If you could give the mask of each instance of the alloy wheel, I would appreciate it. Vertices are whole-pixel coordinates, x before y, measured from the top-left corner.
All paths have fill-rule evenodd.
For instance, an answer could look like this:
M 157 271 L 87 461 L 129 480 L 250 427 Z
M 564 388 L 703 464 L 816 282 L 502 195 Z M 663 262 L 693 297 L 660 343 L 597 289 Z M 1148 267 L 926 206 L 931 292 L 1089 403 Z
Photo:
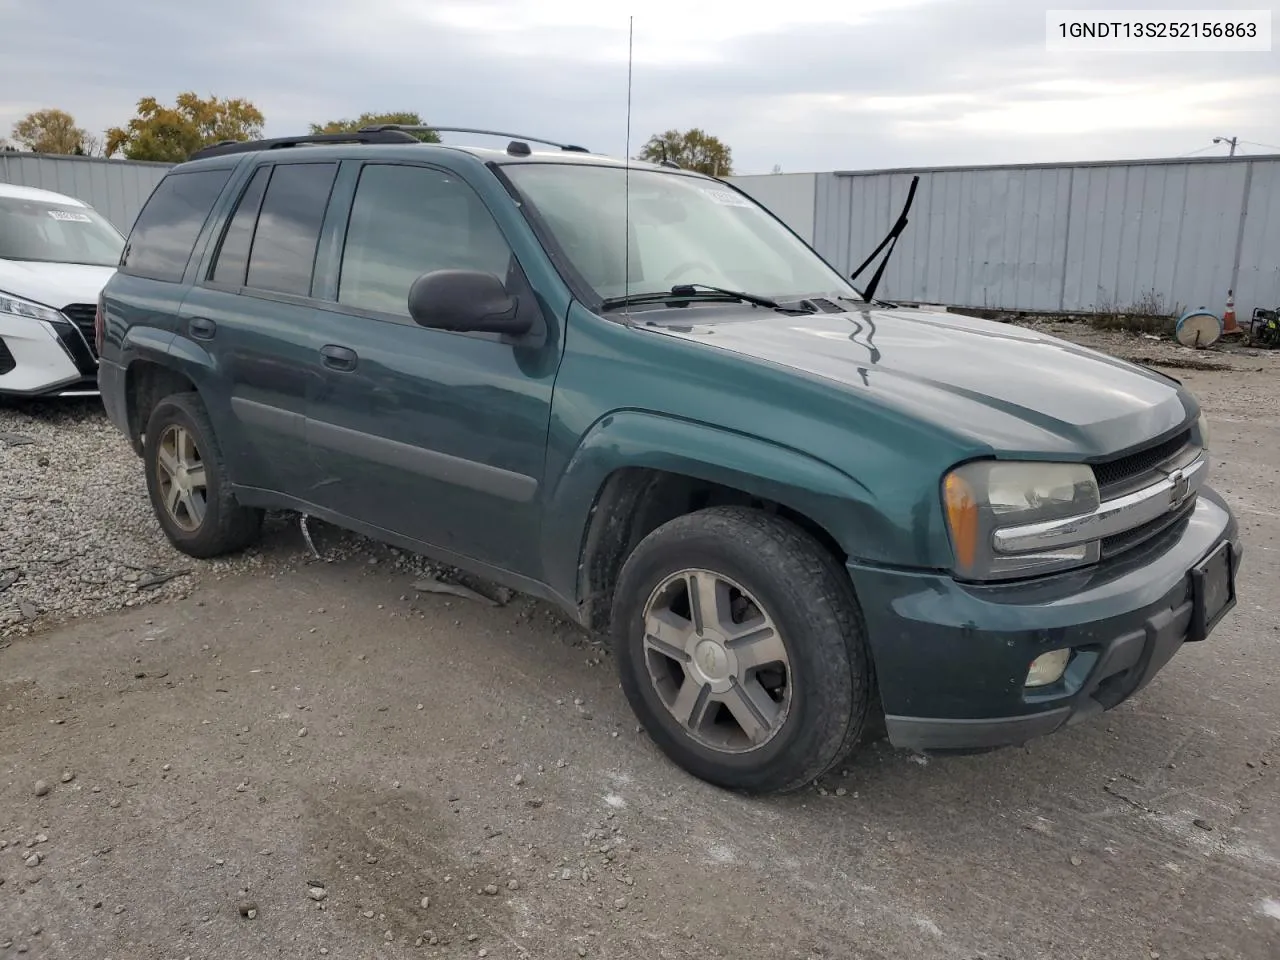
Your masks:
M 744 753 L 764 747 L 779 732 L 787 718 L 793 698 L 792 670 L 784 640 L 765 608 L 742 586 L 718 573 L 702 569 L 686 569 L 665 578 L 651 594 L 644 608 L 644 657 L 650 680 L 662 703 L 687 734 L 704 747 L 723 753 Z
M 161 501 L 170 519 L 181 529 L 189 533 L 198 530 L 203 522 L 207 511 L 207 474 L 200 452 L 190 431 L 178 424 L 169 424 L 162 432 L 158 442 L 156 466 Z

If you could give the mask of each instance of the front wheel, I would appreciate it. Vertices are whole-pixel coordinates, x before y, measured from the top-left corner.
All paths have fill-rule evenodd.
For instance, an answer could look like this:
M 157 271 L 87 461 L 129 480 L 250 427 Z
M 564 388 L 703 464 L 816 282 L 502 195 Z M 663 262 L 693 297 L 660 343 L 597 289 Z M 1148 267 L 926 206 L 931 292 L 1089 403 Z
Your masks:
M 796 790 L 824 773 L 854 749 L 868 711 L 871 675 L 861 614 L 846 574 L 836 559 L 809 534 L 777 516 L 744 508 L 712 508 L 677 518 L 645 537 L 628 559 L 620 575 L 613 608 L 613 633 L 622 685 L 632 707 L 652 738 L 671 759 L 695 776 L 727 788 L 759 793 Z
M 195 558 L 209 558 L 241 549 L 258 538 L 263 518 L 262 511 L 241 506 L 231 492 L 222 455 L 204 405 L 196 392 L 168 396 L 155 405 L 146 427 L 143 456 L 150 499 L 163 531 L 177 549 Z

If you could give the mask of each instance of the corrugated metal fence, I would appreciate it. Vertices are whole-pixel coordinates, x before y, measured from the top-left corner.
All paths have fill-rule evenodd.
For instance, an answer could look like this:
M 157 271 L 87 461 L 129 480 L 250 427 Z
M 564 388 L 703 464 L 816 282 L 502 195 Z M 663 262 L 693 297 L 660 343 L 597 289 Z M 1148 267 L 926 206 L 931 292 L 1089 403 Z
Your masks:
M 883 236 L 899 212 L 913 173 L 922 177 L 909 223 L 880 288 L 890 298 L 1010 310 L 1077 311 L 1122 308 L 1153 298 L 1170 310 L 1203 305 L 1221 313 L 1228 289 L 1234 289 L 1238 316 L 1247 317 L 1253 306 L 1280 305 L 1280 156 L 1075 164 L 924 169 L 739 177 L 735 182 L 770 207 L 841 270 L 850 272 Z M 50 189 L 86 200 L 126 233 L 153 188 L 168 168 L 167 164 L 0 152 L 0 180 Z
M 123 233 L 128 233 L 137 215 L 154 187 L 169 168 L 170 164 L 15 152 L 0 152 L 0 181 L 45 189 L 72 196 L 90 204 L 109 220 Z
M 890 298 L 1005 310 L 1076 311 L 1122 309 L 1145 300 L 1158 300 L 1166 310 L 1203 305 L 1221 314 L 1228 290 L 1234 290 L 1238 316 L 1247 317 L 1253 306 L 1280 305 L 1280 156 L 1105 163 L 894 170 L 737 178 L 738 184 L 772 208 L 839 268 L 848 273 L 874 248 L 898 216 L 913 173 L 922 177 L 908 224 L 880 287 Z M 811 196 L 813 218 L 799 216 Z

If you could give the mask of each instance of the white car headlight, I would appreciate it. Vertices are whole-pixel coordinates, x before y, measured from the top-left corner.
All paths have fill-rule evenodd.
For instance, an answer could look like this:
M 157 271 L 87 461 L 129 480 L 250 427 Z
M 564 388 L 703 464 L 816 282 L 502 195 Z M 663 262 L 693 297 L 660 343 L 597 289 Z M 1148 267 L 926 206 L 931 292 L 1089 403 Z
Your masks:
M 5 292 L 0 290 L 0 313 L 7 313 L 12 315 L 51 322 L 67 322 L 67 318 L 60 311 L 26 299 Z
M 1084 464 L 1029 462 L 974 461 L 954 469 L 944 477 L 942 489 L 943 504 L 953 546 L 956 574 L 968 580 L 996 580 L 1030 576 L 1092 564 L 1100 558 L 1100 543 L 1096 541 L 1060 548 L 1019 553 L 1002 553 L 995 549 L 994 533 L 1001 528 L 1087 515 L 1098 509 L 1101 500 L 1093 468 Z

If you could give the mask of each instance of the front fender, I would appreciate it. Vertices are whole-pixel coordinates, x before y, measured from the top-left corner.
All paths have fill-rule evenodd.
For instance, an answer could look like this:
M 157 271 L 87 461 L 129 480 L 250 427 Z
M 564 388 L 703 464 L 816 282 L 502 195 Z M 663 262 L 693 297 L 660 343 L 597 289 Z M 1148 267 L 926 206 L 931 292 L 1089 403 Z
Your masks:
M 547 582 L 559 595 L 577 596 L 577 574 L 585 532 L 601 489 L 612 474 L 625 468 L 646 468 L 687 476 L 727 486 L 786 506 L 821 525 L 851 557 L 875 556 L 874 544 L 891 539 L 872 493 L 855 478 L 808 454 L 767 440 L 694 421 L 642 411 L 623 410 L 602 417 L 588 429 L 549 494 L 545 507 L 542 544 Z

